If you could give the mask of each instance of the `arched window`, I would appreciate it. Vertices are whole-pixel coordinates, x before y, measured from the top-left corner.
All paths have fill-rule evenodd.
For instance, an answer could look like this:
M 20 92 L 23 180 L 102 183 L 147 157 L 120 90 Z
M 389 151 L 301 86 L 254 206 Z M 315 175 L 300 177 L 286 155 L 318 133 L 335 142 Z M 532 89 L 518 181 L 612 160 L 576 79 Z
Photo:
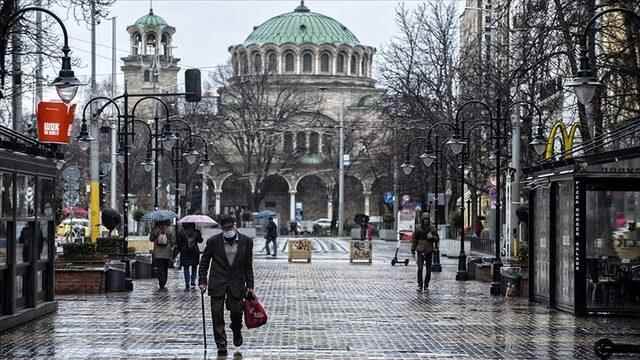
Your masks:
M 310 134 L 309 141 L 309 152 L 312 154 L 318 154 L 319 152 L 319 135 L 317 132 L 313 132 Z
M 302 132 L 298 132 L 296 135 L 296 152 L 301 153 L 302 153 L 306 152 L 307 148 L 306 139 L 306 133 Z
M 337 58 L 337 72 L 340 73 L 345 73 L 345 64 L 346 58 L 344 54 L 339 54 Z
M 361 64 L 361 74 L 362 76 L 366 76 L 367 74 L 367 64 L 366 57 L 363 57 Z
M 235 76 L 239 75 L 239 65 L 236 57 L 232 61 L 233 68 L 233 72 Z
M 285 55 L 285 72 L 293 72 L 295 71 L 294 62 L 294 57 L 293 53 L 290 52 Z
M 160 55 L 169 56 L 169 37 L 167 33 L 163 33 L 165 34 L 162 34 L 162 38 L 161 42 L 162 44 L 161 51 Z
M 140 54 L 142 43 L 142 38 L 140 34 L 136 32 L 133 36 L 132 39 L 132 55 L 136 56 Z
M 283 146 L 283 152 L 287 154 L 289 154 L 293 153 L 293 134 L 290 132 L 286 132 L 284 133 Z
M 248 58 L 246 54 L 242 54 L 241 57 L 241 63 L 240 61 L 241 66 L 241 70 L 242 74 L 248 74 L 249 70 L 248 65 Z
M 332 154 L 332 147 L 333 147 L 331 135 L 325 134 L 321 136 L 323 136 L 322 143 L 322 150 L 323 154 L 328 155 Z
M 351 58 L 350 74 L 352 75 L 356 75 L 358 62 L 358 59 L 356 55 L 352 55 Z
M 303 54 L 303 72 L 306 73 L 311 73 L 313 70 L 313 57 L 311 53 L 307 53 Z
M 155 35 L 151 33 L 148 33 L 146 39 L 146 55 L 155 55 L 156 53 L 156 47 L 157 43 Z
M 268 69 L 269 73 L 277 73 L 278 71 L 278 67 L 277 58 L 276 54 L 272 52 L 268 56 Z
M 321 67 L 320 71 L 324 73 L 329 73 L 330 71 L 330 63 L 331 63 L 330 59 L 330 55 L 327 53 L 323 53 L 321 56 Z
M 262 61 L 261 56 L 259 53 L 255 53 L 257 54 L 254 54 L 253 61 L 254 71 L 256 74 L 260 74 L 262 71 Z

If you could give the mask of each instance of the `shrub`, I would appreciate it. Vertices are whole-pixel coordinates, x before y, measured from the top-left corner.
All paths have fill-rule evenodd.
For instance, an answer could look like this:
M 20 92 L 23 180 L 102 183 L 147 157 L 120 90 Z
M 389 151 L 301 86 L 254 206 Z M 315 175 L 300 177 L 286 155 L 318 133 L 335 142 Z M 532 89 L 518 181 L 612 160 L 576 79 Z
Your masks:
M 110 237 L 108 238 L 98 238 L 96 242 L 97 245 L 96 248 L 97 253 L 107 255 L 117 255 L 122 253 L 123 239 L 119 237 Z
M 89 242 L 83 243 L 73 243 L 63 244 L 63 254 L 65 258 L 73 258 L 94 257 L 96 254 L 96 244 Z
M 144 210 L 137 208 L 133 213 L 133 217 L 134 221 L 138 222 L 142 221 L 142 217 L 144 216 L 146 212 Z

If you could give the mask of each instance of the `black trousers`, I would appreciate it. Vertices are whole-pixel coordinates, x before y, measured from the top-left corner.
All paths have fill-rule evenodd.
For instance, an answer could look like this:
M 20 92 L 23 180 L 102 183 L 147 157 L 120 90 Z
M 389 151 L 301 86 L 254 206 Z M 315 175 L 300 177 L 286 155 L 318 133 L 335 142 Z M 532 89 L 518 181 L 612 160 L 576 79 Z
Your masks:
M 277 238 L 273 238 L 271 239 L 267 239 L 265 244 L 266 250 L 267 255 L 270 255 L 270 243 L 273 243 L 273 255 L 276 256 L 277 256 Z
M 164 288 L 167 282 L 168 274 L 169 259 L 156 258 L 154 260 L 157 273 L 159 287 Z
M 230 327 L 233 333 L 239 332 L 242 328 L 243 308 L 242 299 L 233 297 L 228 291 L 224 296 L 216 297 L 211 297 L 211 310 L 213 322 L 214 339 L 218 348 L 227 348 L 227 341 L 225 329 L 224 310 L 224 306 L 226 302 L 226 308 L 230 311 L 231 325 Z
M 418 266 L 417 275 L 418 287 L 428 287 L 430 281 L 431 275 L 432 256 L 432 252 L 429 253 L 419 252 L 417 254 L 417 268 Z M 424 267 L 426 272 L 424 276 L 424 283 L 423 280 L 423 269 Z

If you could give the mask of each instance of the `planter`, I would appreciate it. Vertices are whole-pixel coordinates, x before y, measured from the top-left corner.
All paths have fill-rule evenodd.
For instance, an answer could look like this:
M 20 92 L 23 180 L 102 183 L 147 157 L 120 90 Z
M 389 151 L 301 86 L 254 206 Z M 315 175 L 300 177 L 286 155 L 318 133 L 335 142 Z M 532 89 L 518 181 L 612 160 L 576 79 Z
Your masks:
M 55 272 L 55 291 L 57 295 L 70 294 L 97 294 L 105 292 L 106 278 L 106 272 L 104 267 L 69 267 L 67 268 L 58 268 Z

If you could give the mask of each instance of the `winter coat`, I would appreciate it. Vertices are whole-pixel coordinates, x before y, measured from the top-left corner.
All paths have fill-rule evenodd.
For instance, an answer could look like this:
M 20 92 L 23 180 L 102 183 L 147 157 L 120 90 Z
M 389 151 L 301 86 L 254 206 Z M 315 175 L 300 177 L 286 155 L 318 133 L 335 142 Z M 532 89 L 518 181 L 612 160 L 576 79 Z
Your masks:
M 272 221 L 271 221 L 267 224 L 266 229 L 266 239 L 270 240 L 278 238 L 277 237 L 277 225 Z
M 161 234 L 159 228 L 155 227 L 150 233 L 149 240 L 154 243 L 153 252 L 153 257 L 157 259 L 173 259 L 173 250 L 175 246 L 176 242 L 175 236 L 175 232 L 172 228 L 168 228 L 165 234 L 167 238 L 167 244 L 160 244 L 158 240 Z
M 411 249 L 413 253 L 415 251 L 428 254 L 433 252 L 435 242 L 436 244 L 439 240 L 438 235 L 434 227 L 430 226 L 426 230 L 421 228 L 417 229 L 414 234 L 412 241 L 412 245 Z
M 198 244 L 203 242 L 203 239 L 199 230 L 190 231 L 186 230 L 183 230 L 178 233 L 177 240 L 177 246 L 180 253 L 180 265 L 198 265 L 200 257 L 200 250 Z

